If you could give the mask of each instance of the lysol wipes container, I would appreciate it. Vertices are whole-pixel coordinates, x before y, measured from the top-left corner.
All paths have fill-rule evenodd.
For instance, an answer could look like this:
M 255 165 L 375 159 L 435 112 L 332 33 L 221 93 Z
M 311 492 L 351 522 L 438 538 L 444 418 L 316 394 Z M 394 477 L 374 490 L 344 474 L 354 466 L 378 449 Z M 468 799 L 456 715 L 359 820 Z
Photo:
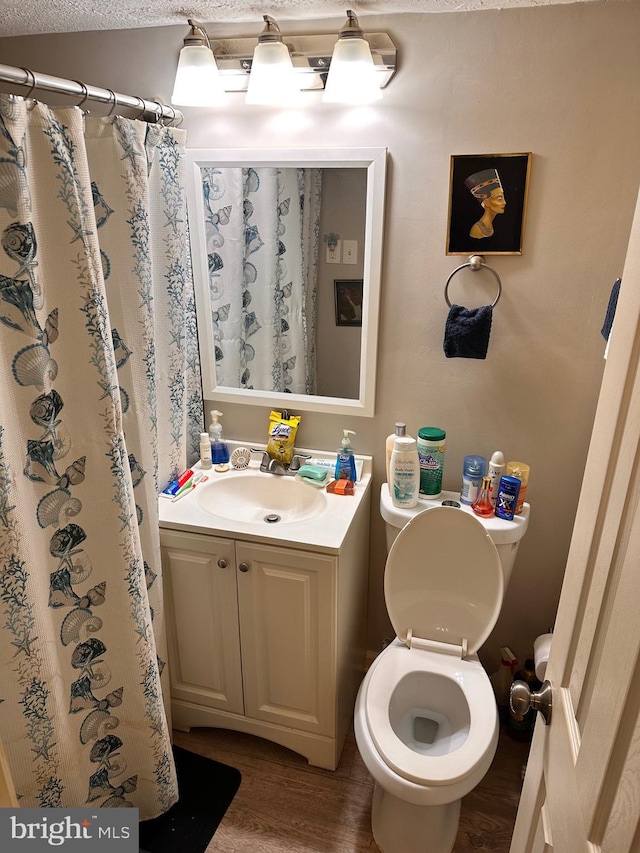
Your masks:
M 420 470 L 420 485 L 419 494 L 426 497 L 437 497 L 441 495 L 446 432 L 439 427 L 423 427 L 418 430 L 417 446 Z

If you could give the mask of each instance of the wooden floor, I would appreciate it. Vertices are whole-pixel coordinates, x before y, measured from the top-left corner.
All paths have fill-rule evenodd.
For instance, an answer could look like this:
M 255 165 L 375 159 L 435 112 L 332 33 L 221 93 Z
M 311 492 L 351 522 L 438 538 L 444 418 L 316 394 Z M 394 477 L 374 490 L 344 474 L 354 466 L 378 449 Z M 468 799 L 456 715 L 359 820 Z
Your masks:
M 339 766 L 334 772 L 311 767 L 304 758 L 280 746 L 252 736 L 224 730 L 202 728 L 186 733 L 174 731 L 175 744 L 237 768 L 243 774 L 240 788 L 207 849 L 207 853 L 366 853 L 376 853 L 379 849 L 371 837 L 370 810 L 373 782 L 359 755 L 352 731 L 347 739 Z M 453 853 L 508 853 L 521 786 L 522 769 L 527 757 L 528 743 L 514 741 L 507 733 L 501 733 L 498 750 L 492 766 L 481 784 L 463 799 L 459 832 Z

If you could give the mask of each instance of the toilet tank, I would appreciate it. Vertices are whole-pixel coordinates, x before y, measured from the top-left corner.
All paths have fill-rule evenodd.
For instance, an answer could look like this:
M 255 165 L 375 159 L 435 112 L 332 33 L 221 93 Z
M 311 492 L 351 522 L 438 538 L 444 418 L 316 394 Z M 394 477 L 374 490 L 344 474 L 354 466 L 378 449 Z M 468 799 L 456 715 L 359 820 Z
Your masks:
M 502 565 L 504 576 L 505 592 L 508 586 L 519 545 L 528 527 L 530 507 L 525 501 L 521 515 L 514 517 L 513 521 L 506 521 L 495 516 L 488 518 L 482 518 L 474 514 L 469 505 L 462 504 L 451 510 L 465 512 L 474 516 L 486 529 L 496 546 Z M 380 497 L 380 511 L 386 526 L 386 534 L 387 554 L 400 531 L 414 516 L 431 507 L 440 506 L 445 501 L 455 501 L 460 504 L 460 493 L 443 491 L 437 499 L 419 499 L 416 508 L 402 508 L 394 506 L 389 491 L 387 483 L 382 483 Z

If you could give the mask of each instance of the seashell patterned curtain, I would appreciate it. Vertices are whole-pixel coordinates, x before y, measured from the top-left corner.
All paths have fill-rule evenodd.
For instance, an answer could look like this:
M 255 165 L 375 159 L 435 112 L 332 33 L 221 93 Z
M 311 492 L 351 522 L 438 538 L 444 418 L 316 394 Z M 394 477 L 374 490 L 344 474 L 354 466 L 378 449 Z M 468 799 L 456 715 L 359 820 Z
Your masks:
M 157 492 L 196 457 L 203 416 L 183 178 L 184 132 L 118 117 L 87 117 L 77 108 L 59 109 L 9 96 L 0 96 L 0 734 L 22 807 L 138 807 L 143 820 L 164 812 L 178 799 L 164 689 L 166 652 L 157 513 Z
M 306 394 L 316 394 L 316 332 L 317 276 L 322 170 L 318 168 L 261 167 L 207 167 L 202 169 L 202 180 L 211 308 L 215 343 L 216 381 L 220 386 Z

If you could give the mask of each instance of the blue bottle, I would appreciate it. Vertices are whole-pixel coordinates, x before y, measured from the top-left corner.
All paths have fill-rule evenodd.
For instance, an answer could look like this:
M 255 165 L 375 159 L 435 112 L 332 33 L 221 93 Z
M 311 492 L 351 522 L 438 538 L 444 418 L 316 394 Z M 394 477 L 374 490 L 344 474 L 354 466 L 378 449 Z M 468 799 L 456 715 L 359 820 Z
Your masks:
M 355 483 L 357 478 L 355 459 L 351 445 L 349 436 L 356 434 L 354 431 L 345 429 L 343 433 L 342 445 L 337 454 L 334 476 L 336 480 L 345 479 L 350 480 Z
M 521 482 L 518 478 L 507 475 L 503 475 L 500 479 L 498 487 L 495 511 L 495 515 L 500 518 L 506 520 L 513 520 L 517 504 L 517 501 L 521 486 Z

